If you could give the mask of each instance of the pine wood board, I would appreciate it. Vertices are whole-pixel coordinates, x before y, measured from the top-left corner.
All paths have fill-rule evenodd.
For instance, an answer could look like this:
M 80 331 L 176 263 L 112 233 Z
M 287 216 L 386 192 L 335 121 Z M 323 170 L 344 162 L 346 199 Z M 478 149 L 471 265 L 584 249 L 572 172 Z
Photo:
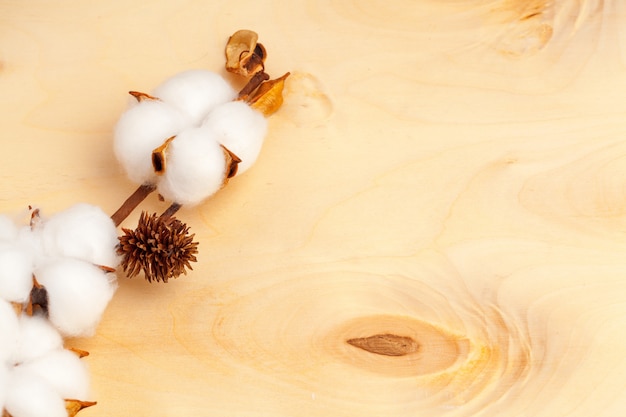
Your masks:
M 194 67 L 223 72 L 223 47 L 230 33 L 242 28 L 255 30 L 268 51 L 267 71 L 276 77 L 290 70 L 283 109 L 271 117 L 269 134 L 258 163 L 205 204 L 178 212 L 200 241 L 200 257 L 190 274 L 161 286 L 119 276 L 120 286 L 94 337 L 68 341 L 89 353 L 95 407 L 80 412 L 83 417 L 106 415 L 385 416 L 617 416 L 626 412 L 626 318 L 626 120 L 626 6 L 617 1 L 338 1 L 205 2 L 77 1 L 0 1 L 0 146 L 0 210 L 17 214 L 31 204 L 50 214 L 83 200 L 112 213 L 134 189 L 113 158 L 111 129 L 127 102 L 127 90 L 148 91 L 168 75 Z M 407 354 L 393 356 L 364 350 L 347 341 L 383 335 L 410 337 L 418 347 Z M 168 205 L 151 196 L 141 208 L 159 212 Z M 139 210 L 122 225 L 134 228 Z

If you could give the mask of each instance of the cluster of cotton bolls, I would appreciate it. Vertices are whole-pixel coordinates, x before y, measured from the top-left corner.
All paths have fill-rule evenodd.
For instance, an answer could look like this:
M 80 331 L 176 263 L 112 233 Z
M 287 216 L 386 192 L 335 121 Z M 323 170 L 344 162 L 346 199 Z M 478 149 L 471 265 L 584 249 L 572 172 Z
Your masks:
M 89 394 L 89 379 L 87 369 L 76 353 L 63 347 L 63 336 L 87 336 L 92 334 L 115 291 L 117 284 L 113 269 L 118 263 L 115 247 L 118 241 L 116 229 L 109 216 L 96 206 L 85 204 L 77 204 L 48 218 L 40 217 L 37 210 L 33 211 L 30 224 L 21 226 L 5 215 L 0 215 L 0 409 L 12 417 L 46 417 L 67 416 L 66 404 L 70 400 L 85 400 Z
M 267 122 L 263 114 L 242 101 L 237 101 L 237 93 L 221 75 L 206 70 L 190 70 L 173 76 L 154 89 L 150 95 L 142 93 L 132 93 L 136 98 L 119 119 L 114 132 L 114 150 L 117 158 L 132 181 L 141 185 L 150 184 L 155 186 L 159 194 L 165 199 L 181 205 L 196 205 L 212 195 L 225 185 L 229 178 L 236 174 L 245 172 L 257 159 L 267 130 Z

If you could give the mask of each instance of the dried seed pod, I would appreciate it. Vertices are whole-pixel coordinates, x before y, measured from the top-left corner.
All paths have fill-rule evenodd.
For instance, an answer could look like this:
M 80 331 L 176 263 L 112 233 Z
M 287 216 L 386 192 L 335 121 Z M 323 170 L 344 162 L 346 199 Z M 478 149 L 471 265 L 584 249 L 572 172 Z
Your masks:
M 246 77 L 263 70 L 265 61 L 267 54 L 265 49 L 262 44 L 257 43 L 258 35 L 254 31 L 246 30 L 239 30 L 230 37 L 227 43 L 225 51 L 226 55 L 226 70 Z
M 247 100 L 251 107 L 257 110 L 266 116 L 269 116 L 278 110 L 281 106 L 283 102 L 283 93 L 285 79 L 291 74 L 288 72 L 281 77 L 274 80 L 263 82 L 250 98 Z
M 198 242 L 193 242 L 194 234 L 189 234 L 189 227 L 184 223 L 174 217 L 166 216 L 159 216 L 142 212 L 136 229 L 132 230 L 123 228 L 124 235 L 119 238 L 120 242 L 118 253 L 123 256 L 122 266 L 128 277 L 131 278 L 143 271 L 147 281 L 157 281 L 167 282 L 169 278 L 176 278 L 180 275 L 187 273 L 186 269 L 192 269 L 191 262 L 197 262 L 195 256 L 198 252 Z

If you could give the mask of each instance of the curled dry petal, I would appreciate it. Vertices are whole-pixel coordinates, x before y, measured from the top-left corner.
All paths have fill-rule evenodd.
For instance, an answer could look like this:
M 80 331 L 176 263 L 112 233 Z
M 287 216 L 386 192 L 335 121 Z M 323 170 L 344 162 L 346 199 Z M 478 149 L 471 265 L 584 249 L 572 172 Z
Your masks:
M 174 140 L 177 136 L 173 136 L 167 139 L 166 139 L 164 143 L 160 146 L 153 150 L 152 155 L 152 163 L 154 171 L 157 175 L 161 175 L 165 173 L 166 169 L 166 154 L 167 148 L 172 140 Z
M 246 77 L 263 70 L 265 61 L 267 54 L 265 49 L 262 44 L 257 43 L 258 35 L 254 31 L 246 30 L 239 30 L 230 37 L 225 48 L 226 60 L 226 70 Z
M 263 82 L 250 98 L 247 100 L 250 104 L 251 107 L 263 113 L 266 117 L 269 116 L 278 110 L 281 106 L 283 102 L 283 92 L 285 79 L 291 74 L 288 72 L 281 77 L 274 80 Z
M 228 179 L 234 177 L 237 173 L 238 169 L 238 165 L 242 160 L 235 154 L 223 145 L 220 145 L 224 152 L 226 163 L 226 176 L 224 180 L 224 186 L 228 181 Z

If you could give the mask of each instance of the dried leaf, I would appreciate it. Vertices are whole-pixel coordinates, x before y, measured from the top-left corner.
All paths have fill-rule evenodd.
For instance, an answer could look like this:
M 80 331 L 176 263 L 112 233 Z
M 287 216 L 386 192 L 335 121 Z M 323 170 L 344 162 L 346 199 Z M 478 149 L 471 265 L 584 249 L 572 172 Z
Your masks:
M 172 140 L 174 140 L 177 136 L 173 136 L 167 139 L 166 139 L 164 143 L 152 151 L 152 163 L 154 171 L 157 175 L 161 175 L 165 173 L 166 169 L 166 154 L 167 148 Z
M 94 265 L 96 266 L 101 270 L 106 273 L 113 273 L 117 270 L 113 267 L 106 266 L 104 265 Z
M 282 106 L 283 100 L 283 92 L 285 79 L 291 74 L 288 72 L 281 77 L 274 80 L 263 82 L 250 98 L 248 100 L 252 108 L 256 109 L 262 113 L 267 117 L 274 113 Z
M 139 102 L 146 100 L 159 100 L 158 98 L 150 95 L 146 93 L 135 91 L 129 91 L 130 96 L 131 95 Z
M 82 401 L 71 399 L 65 399 L 65 407 L 68 413 L 68 417 L 75 417 L 78 412 L 85 408 L 90 407 L 97 404 L 96 402 Z
M 262 44 L 257 43 L 258 37 L 256 32 L 248 30 L 239 30 L 230 37 L 225 48 L 226 60 L 226 70 L 246 77 L 263 70 L 265 61 L 267 54 L 265 49 Z
M 89 356 L 89 352 L 87 351 L 76 348 L 70 348 L 72 347 L 66 349 L 76 354 L 79 358 L 85 358 L 83 357 Z

